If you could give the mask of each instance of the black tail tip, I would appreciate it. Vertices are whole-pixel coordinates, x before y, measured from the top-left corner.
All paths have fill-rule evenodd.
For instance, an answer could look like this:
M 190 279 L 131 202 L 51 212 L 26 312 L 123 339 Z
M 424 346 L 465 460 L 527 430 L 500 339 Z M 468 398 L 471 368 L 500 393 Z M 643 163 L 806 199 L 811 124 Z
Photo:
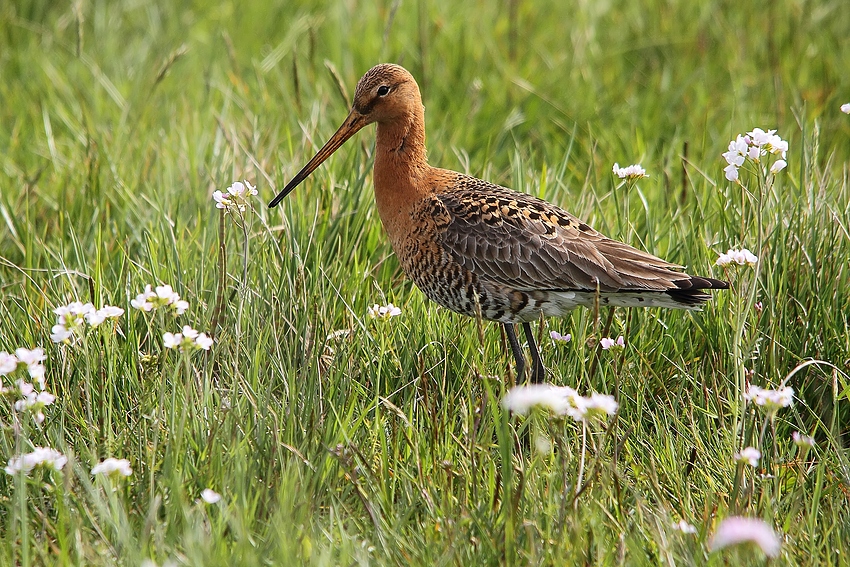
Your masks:
M 680 290 L 690 290 L 694 291 L 698 290 L 719 289 L 727 289 L 731 286 L 729 282 L 706 277 L 693 276 L 686 279 L 680 280 L 673 282 Z
M 730 286 L 729 282 L 705 277 L 689 277 L 689 278 L 672 282 L 677 285 L 677 289 L 669 289 L 666 293 L 685 306 L 695 307 L 707 302 L 711 299 L 711 295 L 702 292 L 703 290 L 728 289 Z

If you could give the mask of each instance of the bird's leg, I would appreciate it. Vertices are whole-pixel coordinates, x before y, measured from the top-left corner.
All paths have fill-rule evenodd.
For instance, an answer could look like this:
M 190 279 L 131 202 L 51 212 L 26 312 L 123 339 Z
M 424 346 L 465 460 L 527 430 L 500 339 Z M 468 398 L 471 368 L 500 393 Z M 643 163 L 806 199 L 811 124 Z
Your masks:
M 533 336 L 533 332 L 529 322 L 523 323 L 523 327 L 527 340 L 532 360 L 531 382 L 535 383 L 542 383 L 545 378 L 545 369 Z
M 515 327 L 513 323 L 503 323 L 503 325 L 508 341 L 516 363 L 517 382 L 524 380 L 525 368 L 525 358 L 515 332 Z

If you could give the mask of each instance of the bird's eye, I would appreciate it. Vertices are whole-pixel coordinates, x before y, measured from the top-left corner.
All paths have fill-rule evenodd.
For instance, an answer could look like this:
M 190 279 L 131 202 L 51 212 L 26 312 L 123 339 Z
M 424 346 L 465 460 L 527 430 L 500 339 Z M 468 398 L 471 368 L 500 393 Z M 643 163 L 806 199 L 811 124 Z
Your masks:
M 390 89 L 388 86 L 384 85 L 379 87 L 377 91 L 377 95 L 381 97 L 385 96 L 389 93 Z

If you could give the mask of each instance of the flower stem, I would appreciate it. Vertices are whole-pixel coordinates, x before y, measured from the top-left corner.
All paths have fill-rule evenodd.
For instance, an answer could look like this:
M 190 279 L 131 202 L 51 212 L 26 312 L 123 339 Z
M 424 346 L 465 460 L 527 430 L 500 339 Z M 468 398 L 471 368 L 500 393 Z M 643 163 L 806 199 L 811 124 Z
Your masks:
M 582 490 L 583 478 L 585 463 L 587 444 L 587 423 L 582 420 L 582 445 L 579 468 L 577 481 L 576 484 L 576 495 Z M 575 504 L 577 507 L 577 499 Z
M 210 326 L 210 336 L 215 339 L 223 310 L 224 297 L 226 282 L 226 242 L 225 219 L 225 210 L 221 208 L 220 212 L 219 235 L 218 274 L 216 305 L 213 310 L 213 317 Z

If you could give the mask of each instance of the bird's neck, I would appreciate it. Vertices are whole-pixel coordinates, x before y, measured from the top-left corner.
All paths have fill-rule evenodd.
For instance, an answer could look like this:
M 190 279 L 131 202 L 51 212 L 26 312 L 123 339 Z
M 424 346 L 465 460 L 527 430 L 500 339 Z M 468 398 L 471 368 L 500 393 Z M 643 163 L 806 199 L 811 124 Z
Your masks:
M 410 113 L 390 122 L 378 123 L 374 174 L 375 194 L 378 211 L 384 225 L 394 242 L 409 225 L 407 219 L 414 204 L 426 196 L 432 189 L 428 180 L 430 168 L 426 159 L 424 113 L 424 108 L 421 103 L 413 107 Z
M 380 168 L 402 174 L 420 167 L 427 165 L 425 143 L 424 107 L 419 103 L 410 112 L 389 122 L 379 122 L 377 126 L 376 159 L 376 169 Z

